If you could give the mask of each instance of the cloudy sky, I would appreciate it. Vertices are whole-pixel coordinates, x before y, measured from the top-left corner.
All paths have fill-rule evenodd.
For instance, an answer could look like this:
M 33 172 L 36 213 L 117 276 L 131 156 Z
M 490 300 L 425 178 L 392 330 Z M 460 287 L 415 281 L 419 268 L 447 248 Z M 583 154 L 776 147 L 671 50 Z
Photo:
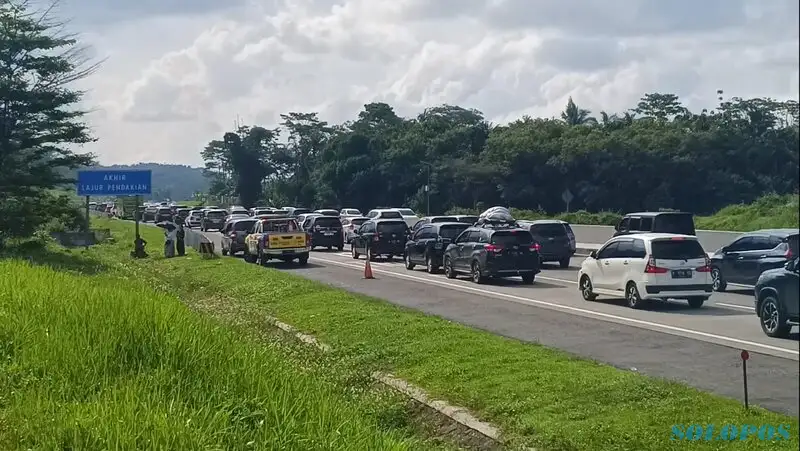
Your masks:
M 247 123 L 274 126 L 281 112 L 318 111 L 330 123 L 352 118 L 366 102 L 383 101 L 392 104 L 401 115 L 411 116 L 432 105 L 447 103 L 480 109 L 494 122 L 503 122 L 525 114 L 550 116 L 559 113 L 570 95 L 583 108 L 613 112 L 631 108 L 644 92 L 675 92 L 692 108 L 714 107 L 717 88 L 732 96 L 767 96 L 781 99 L 798 98 L 798 0 L 209 0 L 61 0 L 58 14 L 67 18 L 97 58 L 107 58 L 99 72 L 81 83 L 89 92 L 86 101 L 95 111 L 89 118 L 100 141 L 88 148 L 105 164 L 150 161 L 202 165 L 199 152 L 206 143 L 231 128 L 237 115 Z

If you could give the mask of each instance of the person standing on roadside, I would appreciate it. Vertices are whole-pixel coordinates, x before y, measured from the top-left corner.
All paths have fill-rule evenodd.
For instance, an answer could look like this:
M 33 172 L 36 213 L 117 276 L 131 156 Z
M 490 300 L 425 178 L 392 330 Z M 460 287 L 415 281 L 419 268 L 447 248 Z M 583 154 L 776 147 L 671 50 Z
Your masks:
M 175 244 L 177 236 L 177 227 L 172 223 L 167 223 L 165 229 L 165 233 L 164 256 L 167 258 L 171 258 L 175 256 Z
M 185 230 L 183 224 L 180 220 L 180 217 L 175 223 L 177 228 L 176 233 L 176 250 L 178 256 L 185 256 Z

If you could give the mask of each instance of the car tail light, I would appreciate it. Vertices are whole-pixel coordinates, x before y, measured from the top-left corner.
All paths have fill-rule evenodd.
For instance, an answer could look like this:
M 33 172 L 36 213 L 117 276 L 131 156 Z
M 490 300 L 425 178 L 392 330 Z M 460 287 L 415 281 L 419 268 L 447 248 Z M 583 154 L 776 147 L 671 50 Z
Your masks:
M 650 256 L 647 264 L 645 268 L 644 272 L 650 274 L 660 274 L 667 273 L 669 269 L 661 267 L 657 267 L 656 260 L 653 256 Z
M 790 246 L 784 255 L 787 260 L 791 260 L 794 256 Z
M 703 266 L 696 268 L 696 271 L 699 272 L 706 273 L 710 273 L 711 271 L 711 263 L 710 259 L 706 256 L 705 258 L 705 262 L 704 266 Z
M 531 251 L 540 252 L 541 248 L 541 246 L 539 243 L 535 242 L 530 246 L 530 249 Z
M 484 248 L 487 252 L 494 253 L 498 253 L 502 251 L 504 247 L 492 244 L 487 244 Z
M 378 242 L 380 239 L 380 234 L 375 234 L 373 237 L 373 241 L 376 242 Z

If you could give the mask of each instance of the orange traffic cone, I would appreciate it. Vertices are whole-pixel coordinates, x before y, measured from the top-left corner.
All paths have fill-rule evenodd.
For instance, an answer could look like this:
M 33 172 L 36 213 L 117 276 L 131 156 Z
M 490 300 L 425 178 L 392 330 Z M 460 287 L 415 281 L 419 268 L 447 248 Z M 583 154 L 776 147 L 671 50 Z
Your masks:
M 365 261 L 364 274 L 364 279 L 375 279 L 372 272 L 370 260 L 368 257 Z

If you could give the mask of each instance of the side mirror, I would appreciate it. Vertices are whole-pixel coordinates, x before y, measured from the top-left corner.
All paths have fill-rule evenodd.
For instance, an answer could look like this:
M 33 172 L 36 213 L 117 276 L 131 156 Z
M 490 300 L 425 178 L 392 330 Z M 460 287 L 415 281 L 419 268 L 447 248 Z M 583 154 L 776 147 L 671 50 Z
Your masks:
M 589 255 L 591 258 L 596 259 L 597 257 L 597 251 L 594 251 L 593 249 Z
M 724 254 L 728 252 L 729 248 L 728 246 L 723 246 L 720 250 L 720 252 Z

